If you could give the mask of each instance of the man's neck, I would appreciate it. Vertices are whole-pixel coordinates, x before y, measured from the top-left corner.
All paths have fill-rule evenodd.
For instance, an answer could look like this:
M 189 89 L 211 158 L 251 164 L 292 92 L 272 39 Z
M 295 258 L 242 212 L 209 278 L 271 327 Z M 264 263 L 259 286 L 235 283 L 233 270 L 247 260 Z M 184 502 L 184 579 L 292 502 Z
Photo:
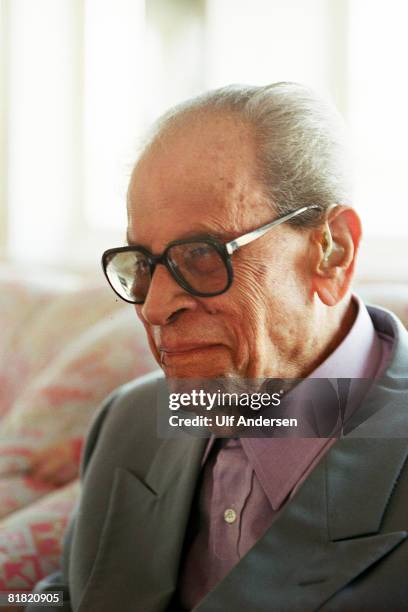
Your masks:
M 333 308 L 325 307 L 323 321 L 321 316 L 316 319 L 316 345 L 315 354 L 302 372 L 301 377 L 305 378 L 327 359 L 335 350 L 349 333 L 356 319 L 358 311 L 358 305 L 350 294 L 347 300 Z M 326 331 L 322 335 L 322 330 Z

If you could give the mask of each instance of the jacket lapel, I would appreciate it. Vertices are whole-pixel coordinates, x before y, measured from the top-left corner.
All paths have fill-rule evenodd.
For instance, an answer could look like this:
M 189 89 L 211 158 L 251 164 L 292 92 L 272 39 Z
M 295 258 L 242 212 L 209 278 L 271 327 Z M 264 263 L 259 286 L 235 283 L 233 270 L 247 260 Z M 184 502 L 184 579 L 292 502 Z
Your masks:
M 344 438 L 337 443 L 304 483 L 294 498 L 284 509 L 264 536 L 217 586 L 194 608 L 199 612 L 233 609 L 239 612 L 249 609 L 254 612 L 275 609 L 285 612 L 312 612 L 364 570 L 390 552 L 408 537 L 405 531 L 378 533 L 391 492 L 407 455 L 407 440 L 369 440 Z
M 100 612 L 111 612 L 120 605 L 121 612 L 132 612 L 136 609 L 146 612 L 159 612 L 165 609 L 176 587 L 178 567 L 188 519 L 201 459 L 207 440 L 194 438 L 186 435 L 180 438 L 163 440 L 148 473 L 143 481 L 133 473 L 132 467 L 116 469 L 108 511 L 96 559 L 83 596 L 78 608 L 78 612 L 93 610 Z M 109 584 L 109 598 L 106 597 L 106 584 Z M 100 596 L 103 591 L 105 599 Z

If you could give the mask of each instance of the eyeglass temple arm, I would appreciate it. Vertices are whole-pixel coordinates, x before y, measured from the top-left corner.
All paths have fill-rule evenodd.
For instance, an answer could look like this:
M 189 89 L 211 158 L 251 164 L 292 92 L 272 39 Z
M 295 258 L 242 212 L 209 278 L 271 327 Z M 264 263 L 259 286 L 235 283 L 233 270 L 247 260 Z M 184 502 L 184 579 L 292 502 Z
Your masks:
M 311 209 L 320 209 L 321 207 L 317 205 L 311 205 L 302 207 L 252 231 L 241 236 L 225 244 L 228 253 L 231 254 L 239 248 L 249 243 L 262 236 L 272 228 L 289 220 Z

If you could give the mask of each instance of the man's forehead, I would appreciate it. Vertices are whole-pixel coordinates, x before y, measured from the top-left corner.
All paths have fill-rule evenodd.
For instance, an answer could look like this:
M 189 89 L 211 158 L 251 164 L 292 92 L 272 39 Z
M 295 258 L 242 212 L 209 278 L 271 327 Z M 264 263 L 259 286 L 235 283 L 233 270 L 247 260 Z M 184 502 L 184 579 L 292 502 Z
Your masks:
M 145 183 L 152 184 L 151 177 L 163 187 L 172 187 L 176 182 L 191 183 L 202 189 L 224 186 L 223 183 L 228 184 L 237 176 L 241 175 L 244 167 L 248 174 L 254 163 L 254 149 L 251 132 L 248 126 L 243 126 L 229 116 L 211 116 L 211 118 L 192 119 L 172 130 L 165 131 L 157 136 L 147 148 L 136 165 L 132 177 L 130 192 L 136 187 L 146 187 Z
M 221 202 L 209 201 L 200 206 L 187 203 L 182 207 L 179 201 L 161 208 L 162 212 L 157 214 L 151 214 L 151 207 L 144 206 L 142 202 L 128 210 L 128 219 L 127 240 L 130 245 L 139 244 L 159 254 L 170 242 L 181 239 L 205 237 L 209 235 L 225 242 L 251 230 L 258 226 L 271 220 L 273 213 L 270 206 L 263 201 L 261 202 L 249 201 L 252 195 L 248 192 L 248 198 L 237 205 Z
M 225 198 L 218 197 L 214 194 L 203 192 L 197 192 L 194 197 L 188 198 L 188 193 L 172 198 L 164 197 L 153 202 L 149 201 L 137 200 L 128 207 L 128 243 L 143 243 L 147 246 L 160 243 L 160 249 L 171 241 L 180 239 L 211 235 L 220 239 L 232 237 L 236 234 L 239 227 L 240 219 L 244 214 L 245 202 L 241 202 L 241 213 L 237 213 L 237 205 Z
M 254 177 L 254 149 L 251 141 L 241 133 L 231 134 L 231 127 L 238 128 L 229 121 L 228 125 L 220 123 L 210 125 L 205 129 L 205 124 L 189 127 L 170 137 L 167 142 L 165 137 L 150 148 L 137 164 L 133 173 L 128 193 L 129 241 L 152 243 L 152 234 L 159 232 L 162 238 L 159 243 L 200 234 L 209 234 L 221 237 L 235 236 L 244 227 L 251 223 L 248 218 L 258 206 L 261 198 L 261 189 Z

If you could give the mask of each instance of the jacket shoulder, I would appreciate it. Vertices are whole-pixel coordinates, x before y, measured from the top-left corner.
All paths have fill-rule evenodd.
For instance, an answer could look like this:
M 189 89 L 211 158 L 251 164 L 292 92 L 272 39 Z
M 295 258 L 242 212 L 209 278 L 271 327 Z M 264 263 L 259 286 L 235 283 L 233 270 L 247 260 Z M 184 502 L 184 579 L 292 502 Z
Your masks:
M 107 397 L 98 410 L 91 423 L 87 436 L 81 463 L 81 476 L 83 480 L 89 464 L 93 462 L 95 456 L 101 456 L 119 459 L 119 454 L 122 458 L 128 453 L 134 453 L 141 445 L 145 450 L 149 440 L 155 448 L 157 444 L 156 421 L 158 384 L 164 379 L 161 371 L 157 370 L 147 375 L 134 380 L 118 388 Z

